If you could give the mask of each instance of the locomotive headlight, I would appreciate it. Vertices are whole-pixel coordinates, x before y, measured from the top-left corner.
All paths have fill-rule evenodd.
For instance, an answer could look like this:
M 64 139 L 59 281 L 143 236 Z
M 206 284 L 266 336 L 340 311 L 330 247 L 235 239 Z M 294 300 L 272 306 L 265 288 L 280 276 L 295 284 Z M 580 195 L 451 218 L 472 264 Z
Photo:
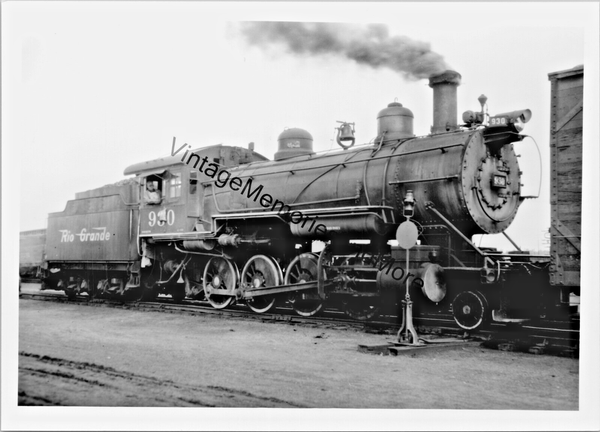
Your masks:
M 514 126 L 517 132 L 521 132 L 524 128 L 523 124 L 520 122 L 516 121 L 514 124 Z
M 521 116 L 520 116 L 516 118 L 513 123 L 515 128 L 517 132 L 521 132 L 524 128 L 524 124 L 525 122 L 523 121 Z

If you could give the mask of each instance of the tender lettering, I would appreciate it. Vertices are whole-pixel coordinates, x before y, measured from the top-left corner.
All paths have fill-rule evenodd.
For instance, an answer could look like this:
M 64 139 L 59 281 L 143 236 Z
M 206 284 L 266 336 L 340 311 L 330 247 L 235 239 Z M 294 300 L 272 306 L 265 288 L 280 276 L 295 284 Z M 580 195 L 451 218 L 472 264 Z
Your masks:
M 61 234 L 61 243 L 70 242 L 74 242 L 76 237 L 78 238 L 80 242 L 88 242 L 105 241 L 109 241 L 111 234 L 107 231 L 106 227 L 94 227 L 88 233 L 88 229 L 84 228 L 77 234 L 73 233 L 69 230 L 58 230 Z

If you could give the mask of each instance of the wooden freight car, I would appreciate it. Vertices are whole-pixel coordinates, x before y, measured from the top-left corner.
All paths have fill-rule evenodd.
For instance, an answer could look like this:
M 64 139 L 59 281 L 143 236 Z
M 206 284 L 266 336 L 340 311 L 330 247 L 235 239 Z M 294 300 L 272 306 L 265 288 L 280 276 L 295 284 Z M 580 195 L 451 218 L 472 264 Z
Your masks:
M 39 229 L 35 230 L 24 231 L 20 233 L 19 250 L 19 276 L 23 279 L 35 279 L 39 277 L 39 269 L 44 257 L 44 252 L 46 240 L 46 229 Z
M 550 284 L 565 288 L 560 292 L 567 296 L 572 292 L 579 295 L 580 285 L 581 236 L 582 180 L 583 88 L 583 66 L 578 66 L 571 69 L 548 74 L 551 85 L 551 118 L 550 135 L 551 157 L 551 253 Z

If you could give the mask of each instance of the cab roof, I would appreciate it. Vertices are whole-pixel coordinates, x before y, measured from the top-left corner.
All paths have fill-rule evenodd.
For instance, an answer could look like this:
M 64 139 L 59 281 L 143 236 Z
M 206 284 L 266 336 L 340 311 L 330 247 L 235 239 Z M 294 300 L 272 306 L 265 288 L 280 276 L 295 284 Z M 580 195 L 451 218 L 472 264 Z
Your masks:
M 147 175 L 164 171 L 169 167 L 184 164 L 182 161 L 182 157 L 185 152 L 183 151 L 174 155 L 134 164 L 127 167 L 122 174 L 127 175 L 137 175 L 142 174 Z M 222 148 L 222 144 L 221 144 L 195 149 L 191 151 L 197 154 L 204 153 L 210 153 L 210 150 Z

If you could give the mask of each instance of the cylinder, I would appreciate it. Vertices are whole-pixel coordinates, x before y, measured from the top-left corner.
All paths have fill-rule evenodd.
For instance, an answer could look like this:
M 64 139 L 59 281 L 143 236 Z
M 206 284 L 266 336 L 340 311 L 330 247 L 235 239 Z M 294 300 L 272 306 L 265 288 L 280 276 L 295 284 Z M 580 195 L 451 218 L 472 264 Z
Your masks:
M 431 302 L 438 303 L 444 299 L 447 291 L 444 270 L 439 264 L 431 263 L 425 263 L 417 270 L 417 277 L 421 280 L 417 285 L 421 287 L 422 292 Z
M 447 70 L 444 73 L 430 77 L 429 81 L 429 85 L 433 90 L 433 125 L 431 129 L 431 133 L 441 133 L 451 131 L 458 129 L 457 120 L 457 88 L 460 84 L 461 80 L 461 75 L 454 71 Z
M 399 102 L 392 102 L 385 108 L 378 113 L 377 120 L 377 133 L 378 135 L 376 141 L 378 142 L 383 138 L 383 142 L 407 138 L 414 137 L 413 130 L 413 121 L 414 117 L 412 112 L 408 109 L 403 107 Z

